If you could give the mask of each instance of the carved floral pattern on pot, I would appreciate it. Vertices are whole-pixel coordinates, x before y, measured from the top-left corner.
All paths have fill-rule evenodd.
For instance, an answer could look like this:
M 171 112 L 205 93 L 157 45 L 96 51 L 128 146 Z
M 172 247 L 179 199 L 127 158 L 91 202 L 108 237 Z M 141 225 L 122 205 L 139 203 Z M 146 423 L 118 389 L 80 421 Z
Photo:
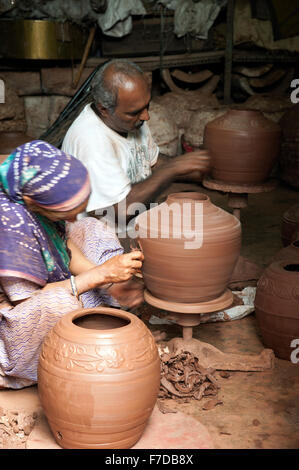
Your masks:
M 263 292 L 270 295 L 278 297 L 278 298 L 288 300 L 297 299 L 299 294 L 299 287 L 295 286 L 295 287 L 287 285 L 279 285 L 271 280 L 272 279 L 262 278 L 258 284 L 260 292 Z
M 94 372 L 92 371 L 102 372 L 107 369 L 115 369 L 122 368 L 132 370 L 136 365 L 149 363 L 156 357 L 156 347 L 154 339 L 150 335 L 146 335 L 135 342 L 134 345 L 122 344 L 121 346 L 113 348 L 109 347 L 94 345 L 75 345 L 69 342 L 61 341 L 60 337 L 52 330 L 45 339 L 42 347 L 41 358 L 43 359 L 51 357 L 54 362 L 58 364 L 62 368 L 76 370 L 82 368 L 87 372 Z
M 38 370 L 38 391 L 40 400 L 51 429 L 58 444 L 65 448 L 119 449 L 132 447 L 138 440 L 143 432 L 155 404 L 160 386 L 160 360 L 156 344 L 150 331 L 138 317 L 132 314 L 118 309 L 97 307 L 93 309 L 80 309 L 63 316 L 45 338 L 41 351 Z
M 292 263 L 288 260 L 284 260 L 271 263 L 264 271 L 258 283 L 255 300 L 255 312 L 264 343 L 266 347 L 274 350 L 275 355 L 283 359 L 290 360 L 292 351 L 291 342 L 295 339 L 299 338 L 299 263 Z

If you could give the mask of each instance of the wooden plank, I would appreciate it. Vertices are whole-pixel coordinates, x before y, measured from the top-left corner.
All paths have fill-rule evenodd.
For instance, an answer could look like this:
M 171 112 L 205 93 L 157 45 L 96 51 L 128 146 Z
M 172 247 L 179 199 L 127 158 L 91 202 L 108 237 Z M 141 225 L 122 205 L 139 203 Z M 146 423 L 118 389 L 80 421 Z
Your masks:
M 179 66 L 190 65 L 195 65 L 203 63 L 214 63 L 221 62 L 224 57 L 224 50 L 220 50 L 218 51 L 212 51 L 193 53 L 166 55 L 163 56 L 163 68 L 175 67 Z M 160 68 L 160 56 L 150 56 L 148 57 L 129 57 L 123 58 L 134 62 L 147 71 L 151 71 Z M 110 59 L 106 58 L 89 58 L 86 63 L 86 67 L 94 68 Z
M 231 89 L 232 73 L 233 51 L 233 34 L 234 12 L 234 0 L 228 0 L 227 9 L 227 19 L 226 23 L 227 27 L 226 34 L 226 43 L 225 58 L 224 81 L 224 104 L 229 104 L 231 101 Z

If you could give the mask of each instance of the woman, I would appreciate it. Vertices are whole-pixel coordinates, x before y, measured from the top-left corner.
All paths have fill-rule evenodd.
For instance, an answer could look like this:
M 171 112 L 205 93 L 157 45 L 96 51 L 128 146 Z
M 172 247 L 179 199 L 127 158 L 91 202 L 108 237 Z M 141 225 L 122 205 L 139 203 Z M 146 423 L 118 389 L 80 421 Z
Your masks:
M 90 185 L 87 171 L 80 161 L 45 142 L 33 141 L 18 147 L 0 166 L 0 291 L 0 378 L 0 388 L 21 388 L 37 382 L 37 367 L 40 348 L 46 334 L 65 313 L 81 307 L 91 307 L 104 303 L 115 306 L 121 304 L 131 307 L 143 301 L 142 286 L 131 279 L 142 266 L 143 254 L 138 250 L 125 254 L 114 233 L 96 219 L 86 218 L 76 222 L 76 216 L 85 209 L 90 193 Z M 71 222 L 66 233 L 65 220 Z

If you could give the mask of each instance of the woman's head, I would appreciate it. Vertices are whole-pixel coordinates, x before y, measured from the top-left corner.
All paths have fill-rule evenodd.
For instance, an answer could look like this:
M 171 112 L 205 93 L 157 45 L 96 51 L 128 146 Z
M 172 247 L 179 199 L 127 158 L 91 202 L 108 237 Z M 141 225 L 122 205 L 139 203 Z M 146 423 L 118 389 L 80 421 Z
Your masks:
M 87 170 L 80 161 L 45 142 L 37 140 L 20 146 L 10 155 L 0 167 L 0 183 L 3 189 L 12 201 L 25 205 L 31 210 L 39 213 L 53 220 L 74 220 L 76 215 L 86 208 L 91 189 Z

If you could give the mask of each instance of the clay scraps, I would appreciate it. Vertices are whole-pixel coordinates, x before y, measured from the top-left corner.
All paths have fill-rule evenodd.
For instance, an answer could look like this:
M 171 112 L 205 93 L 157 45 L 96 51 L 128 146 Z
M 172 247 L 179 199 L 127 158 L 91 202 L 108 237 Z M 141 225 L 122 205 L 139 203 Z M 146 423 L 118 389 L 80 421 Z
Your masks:
M 37 416 L 37 412 L 29 413 L 21 411 L 13 411 L 3 410 L 0 406 L 0 448 L 24 448 L 28 436 L 32 430 L 34 426 Z
M 217 397 L 220 387 L 215 376 L 216 370 L 211 368 L 205 368 L 200 365 L 197 358 L 191 353 L 186 351 L 176 355 L 165 353 L 161 355 L 161 380 L 160 389 L 158 397 L 162 399 L 165 398 L 171 398 L 177 401 L 189 402 L 192 399 L 200 400 L 204 397 L 215 397 L 212 401 L 211 408 L 222 403 Z

